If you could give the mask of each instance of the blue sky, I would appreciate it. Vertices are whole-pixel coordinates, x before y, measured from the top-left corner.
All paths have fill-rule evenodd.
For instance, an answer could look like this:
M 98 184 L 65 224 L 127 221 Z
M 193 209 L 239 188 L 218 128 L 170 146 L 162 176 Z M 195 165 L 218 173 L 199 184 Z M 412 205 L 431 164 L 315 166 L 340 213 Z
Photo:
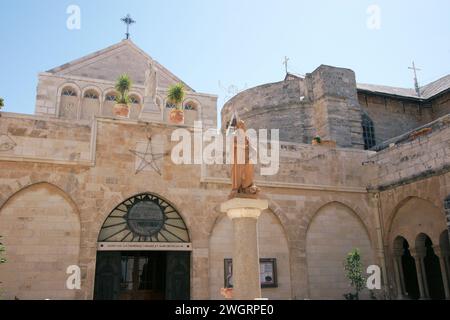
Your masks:
M 219 94 L 219 108 L 231 93 L 230 86 L 242 89 L 269 82 L 281 81 L 284 77 L 283 57 L 288 55 L 290 71 L 302 74 L 313 71 L 320 63 L 350 68 L 356 72 L 358 82 L 381 84 L 412 88 L 412 73 L 408 68 L 413 58 L 421 69 L 418 80 L 424 84 L 450 73 L 450 0 L 408 1 L 404 0 L 388 1 L 344 0 L 340 1 L 260 0 L 167 0 L 163 1 L 63 0 L 2 0 L 0 25 L 2 44 L 0 52 L 0 65 L 2 72 L 0 79 L 0 96 L 5 97 L 6 111 L 33 114 L 38 72 L 44 71 L 123 40 L 125 28 L 119 19 L 128 13 L 138 22 L 131 27 L 132 41 L 199 92 Z M 65 24 L 69 16 L 66 12 L 68 5 L 78 5 L 81 10 L 81 30 L 69 30 Z M 369 6 L 375 4 L 380 8 L 380 29 L 370 29 L 367 25 Z

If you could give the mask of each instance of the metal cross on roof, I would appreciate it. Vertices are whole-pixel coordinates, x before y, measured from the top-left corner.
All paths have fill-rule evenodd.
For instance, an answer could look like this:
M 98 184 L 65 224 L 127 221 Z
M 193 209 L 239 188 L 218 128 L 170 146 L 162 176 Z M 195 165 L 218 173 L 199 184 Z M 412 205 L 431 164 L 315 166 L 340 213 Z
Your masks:
M 421 97 L 420 89 L 418 80 L 417 75 L 417 71 L 421 71 L 421 69 L 417 68 L 416 67 L 414 61 L 412 63 L 412 67 L 410 67 L 408 68 L 414 71 L 414 80 L 415 90 L 418 97 Z
M 283 62 L 284 67 L 285 65 L 285 71 L 287 75 L 288 73 L 288 61 L 290 60 L 286 55 Z
M 129 27 L 132 23 L 133 24 L 137 22 L 131 18 L 130 14 L 126 14 L 128 15 L 120 20 L 125 23 L 127 28 L 126 35 L 126 39 L 129 39 L 130 34 L 129 33 Z

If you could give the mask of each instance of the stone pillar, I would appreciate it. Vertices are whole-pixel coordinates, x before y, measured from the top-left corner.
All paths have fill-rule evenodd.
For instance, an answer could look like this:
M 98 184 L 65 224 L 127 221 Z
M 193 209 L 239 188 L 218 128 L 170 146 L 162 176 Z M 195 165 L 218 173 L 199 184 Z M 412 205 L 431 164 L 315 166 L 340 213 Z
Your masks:
M 421 300 L 425 300 L 429 299 L 428 289 L 427 287 L 426 276 L 424 268 L 423 260 L 425 255 L 424 253 L 420 251 L 410 250 L 411 251 L 411 255 L 414 257 L 415 261 L 416 268 L 417 278 L 420 294 L 420 298 Z
M 405 298 L 404 297 L 406 290 L 404 283 L 403 271 L 402 262 L 402 250 L 396 250 L 393 255 L 394 261 L 395 278 L 397 290 L 397 300 L 401 300 Z
M 439 259 L 442 277 L 444 287 L 445 297 L 446 300 L 450 300 L 450 291 L 448 277 L 447 269 L 446 265 L 446 261 L 445 253 L 443 253 L 439 246 L 434 246 L 433 248 L 436 255 Z
M 221 205 L 221 211 L 226 213 L 233 223 L 233 253 L 232 257 L 233 273 L 233 299 L 238 300 L 251 300 L 261 298 L 260 275 L 257 222 L 262 210 L 268 209 L 268 204 L 267 200 L 240 198 L 234 198 L 229 200 Z
M 139 116 L 139 120 L 146 121 L 162 121 L 162 118 L 163 114 L 161 110 L 157 105 L 154 98 L 152 97 L 146 96 L 145 98 L 144 96 L 143 106 Z M 163 109 L 164 111 L 164 106 Z

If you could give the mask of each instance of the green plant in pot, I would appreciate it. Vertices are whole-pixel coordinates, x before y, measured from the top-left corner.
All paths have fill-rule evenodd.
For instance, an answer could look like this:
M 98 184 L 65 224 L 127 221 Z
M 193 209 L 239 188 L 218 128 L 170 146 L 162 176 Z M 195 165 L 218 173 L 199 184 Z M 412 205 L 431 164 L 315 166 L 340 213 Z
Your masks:
M 185 92 L 184 86 L 181 82 L 176 84 L 172 85 L 168 88 L 167 97 L 168 102 L 173 104 L 176 107 L 171 109 L 169 117 L 170 122 L 177 124 L 182 124 L 184 121 L 184 115 L 182 105 L 182 101 L 184 100 Z
M 131 88 L 132 84 L 131 80 L 127 74 L 122 74 L 124 75 L 120 75 L 116 81 L 115 88 L 119 95 L 116 98 L 116 103 L 114 106 L 113 111 L 114 115 L 128 118 L 130 109 L 129 105 L 130 103 L 129 92 Z
M 312 141 L 312 144 L 315 145 L 321 144 L 322 140 L 320 136 L 315 136 Z
M 4 99 L 0 97 L 0 111 L 4 106 Z

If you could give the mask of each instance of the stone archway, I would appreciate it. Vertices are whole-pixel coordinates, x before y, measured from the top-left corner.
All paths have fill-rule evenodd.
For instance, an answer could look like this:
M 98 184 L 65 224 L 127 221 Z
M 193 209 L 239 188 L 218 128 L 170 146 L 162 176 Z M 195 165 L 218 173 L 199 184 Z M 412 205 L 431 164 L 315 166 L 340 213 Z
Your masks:
M 450 298 L 450 293 L 448 289 L 448 281 L 445 281 L 446 273 L 441 271 L 446 269 L 443 263 L 443 255 L 446 251 L 441 242 L 441 235 L 446 228 L 446 223 L 439 209 L 432 203 L 426 200 L 415 197 L 409 197 L 400 203 L 393 215 L 389 229 L 389 235 L 391 250 L 391 255 L 393 280 L 395 285 L 398 299 L 408 298 L 415 299 L 437 299 Z M 406 260 L 411 261 L 409 254 L 414 260 L 416 274 L 417 288 L 412 282 L 413 276 L 405 274 L 414 268 L 405 266 Z M 401 270 L 402 265 L 407 270 Z M 401 234 L 402 241 L 398 240 Z M 409 282 L 405 279 L 409 277 Z
M 0 268 L 0 276 L 5 298 L 12 299 L 16 297 L 20 299 L 76 299 L 76 290 L 69 290 L 66 286 L 67 275 L 65 270 L 72 265 L 79 265 L 80 235 L 80 220 L 77 208 L 71 199 L 60 188 L 48 183 L 38 183 L 21 189 L 9 198 L 0 209 L 0 234 L 6 247 L 6 253 L 7 263 Z
M 262 288 L 262 294 L 264 298 L 277 299 L 292 299 L 289 245 L 286 233 L 278 217 L 270 209 L 262 212 L 258 220 L 258 242 L 260 255 L 260 259 L 276 259 L 276 265 L 277 287 L 272 287 Z M 232 240 L 233 226 L 231 221 L 226 215 L 221 214 L 217 219 L 213 227 L 209 240 L 209 295 L 210 299 L 223 299 L 219 290 L 225 286 L 225 267 L 226 259 L 232 258 Z
M 306 247 L 307 269 L 309 292 L 310 299 L 343 299 L 345 294 L 351 291 L 343 267 L 343 263 L 347 255 L 352 249 L 357 248 L 361 251 L 365 267 L 374 262 L 374 254 L 370 239 L 369 234 L 364 224 L 356 213 L 348 207 L 338 202 L 331 202 L 319 209 L 314 216 L 310 224 L 306 233 Z M 367 299 L 367 291 L 363 297 Z
M 393 251 L 393 255 L 394 275 L 396 283 L 397 293 L 397 300 L 408 299 L 419 299 L 420 295 L 419 286 L 418 284 L 416 267 L 414 258 L 411 254 L 409 243 L 404 237 L 399 236 L 394 240 Z
M 186 300 L 190 298 L 190 279 L 191 253 L 192 247 L 188 230 L 184 221 L 176 208 L 167 201 L 153 193 L 142 193 L 131 197 L 117 205 L 111 212 L 103 223 L 98 236 L 94 297 L 98 300 L 159 300 L 163 299 L 174 300 Z

